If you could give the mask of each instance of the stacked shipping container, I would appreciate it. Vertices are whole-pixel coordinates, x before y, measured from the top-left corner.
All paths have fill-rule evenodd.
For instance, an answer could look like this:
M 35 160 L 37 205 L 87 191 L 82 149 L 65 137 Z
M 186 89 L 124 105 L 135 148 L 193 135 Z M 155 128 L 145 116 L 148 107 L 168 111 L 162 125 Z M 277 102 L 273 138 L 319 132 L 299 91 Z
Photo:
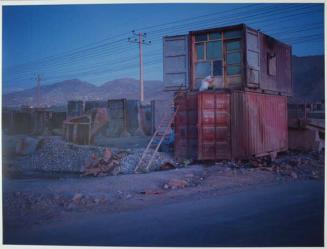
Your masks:
M 167 90 L 174 90 L 183 85 L 188 91 L 184 96 L 177 99 L 175 104 L 180 106 L 176 116 L 175 125 L 176 136 L 175 145 L 175 156 L 180 159 L 191 158 L 200 160 L 241 159 L 279 152 L 287 149 L 287 96 L 292 95 L 291 64 L 291 47 L 243 24 L 234 26 L 190 32 L 188 35 L 168 37 L 164 37 L 164 80 Z M 212 89 L 202 92 L 198 92 L 202 79 L 211 75 L 215 83 Z

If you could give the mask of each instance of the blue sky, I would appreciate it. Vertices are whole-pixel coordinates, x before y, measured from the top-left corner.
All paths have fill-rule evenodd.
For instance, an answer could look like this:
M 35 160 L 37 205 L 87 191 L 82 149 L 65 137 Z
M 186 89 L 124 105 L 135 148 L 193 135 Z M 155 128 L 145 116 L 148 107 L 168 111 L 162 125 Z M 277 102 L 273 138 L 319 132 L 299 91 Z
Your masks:
M 132 30 L 147 32 L 147 38 L 152 41 L 152 45 L 144 47 L 144 64 L 145 79 L 157 79 L 162 80 L 162 35 L 184 34 L 191 30 L 235 24 L 244 23 L 261 30 L 293 46 L 293 54 L 300 56 L 324 54 L 324 4 L 216 4 L 109 4 L 87 5 L 9 6 L 3 6 L 3 88 L 4 92 L 34 87 L 35 83 L 32 79 L 35 73 L 40 73 L 44 79 L 41 84 L 49 84 L 66 79 L 77 78 L 98 85 L 113 79 L 127 77 L 138 78 L 138 52 L 137 45 L 128 43 L 127 39 L 131 34 Z

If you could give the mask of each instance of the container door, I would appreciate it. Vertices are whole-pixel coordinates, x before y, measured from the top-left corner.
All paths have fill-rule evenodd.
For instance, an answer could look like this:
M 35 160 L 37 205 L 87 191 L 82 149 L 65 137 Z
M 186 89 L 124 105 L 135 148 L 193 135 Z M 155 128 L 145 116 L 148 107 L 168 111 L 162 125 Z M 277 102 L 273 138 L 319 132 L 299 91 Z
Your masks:
M 253 88 L 257 88 L 259 87 L 260 71 L 260 44 L 259 33 L 258 31 L 247 28 L 246 31 L 246 41 L 247 49 L 246 53 L 247 65 L 247 87 Z
M 189 159 L 197 159 L 197 137 L 198 139 L 197 132 L 197 94 L 191 94 L 175 98 L 175 104 L 179 105 L 179 109 L 175 117 L 175 141 L 174 145 L 175 157 L 180 160 Z
M 204 92 L 199 94 L 198 103 L 198 160 L 210 160 L 231 159 L 230 125 L 230 94 L 222 93 L 216 93 Z
M 176 90 L 181 86 L 186 89 L 188 86 L 189 63 L 188 50 L 188 35 L 179 35 L 181 36 L 164 37 L 163 44 L 163 77 L 165 88 L 165 90 Z

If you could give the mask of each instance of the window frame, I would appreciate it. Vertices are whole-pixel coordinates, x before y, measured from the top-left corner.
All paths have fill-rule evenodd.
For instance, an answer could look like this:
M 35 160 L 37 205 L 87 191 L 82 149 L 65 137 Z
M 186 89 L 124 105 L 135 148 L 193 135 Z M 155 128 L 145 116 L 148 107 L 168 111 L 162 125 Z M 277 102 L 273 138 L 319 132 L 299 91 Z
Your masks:
M 221 77 L 223 81 L 223 88 L 228 88 L 231 80 L 233 81 L 233 78 L 240 78 L 240 84 L 242 84 L 242 80 L 244 76 L 244 49 L 246 45 L 244 44 L 245 40 L 244 33 L 244 28 L 238 28 L 236 29 L 232 29 L 220 30 L 216 31 L 214 30 L 206 32 L 205 34 L 207 38 L 205 41 L 196 41 L 195 36 L 200 35 L 204 35 L 204 33 L 196 33 L 191 36 L 192 45 L 191 48 L 194 53 L 193 58 L 191 63 L 192 69 L 191 67 L 192 77 L 193 83 L 192 84 L 195 90 L 197 87 L 197 83 L 200 79 L 196 74 L 196 66 L 198 62 L 210 62 L 211 68 L 210 75 L 214 77 Z M 220 59 L 207 59 L 207 49 L 208 43 L 213 41 L 221 41 L 221 50 L 222 54 Z M 236 52 L 240 54 L 240 63 L 227 64 L 227 53 L 236 53 Z M 203 59 L 198 60 L 197 53 L 195 45 L 203 42 L 204 55 Z M 214 61 L 221 61 L 222 63 L 221 75 L 214 75 Z M 235 66 L 239 66 L 240 70 L 238 74 L 230 74 L 232 75 L 227 74 L 227 65 Z M 239 44 L 239 48 L 228 50 L 224 46 L 229 42 L 238 41 L 240 45 Z M 238 37 L 225 38 L 224 33 L 232 31 L 236 31 L 240 32 Z M 210 35 L 215 33 L 219 33 L 220 34 L 217 39 L 210 39 Z

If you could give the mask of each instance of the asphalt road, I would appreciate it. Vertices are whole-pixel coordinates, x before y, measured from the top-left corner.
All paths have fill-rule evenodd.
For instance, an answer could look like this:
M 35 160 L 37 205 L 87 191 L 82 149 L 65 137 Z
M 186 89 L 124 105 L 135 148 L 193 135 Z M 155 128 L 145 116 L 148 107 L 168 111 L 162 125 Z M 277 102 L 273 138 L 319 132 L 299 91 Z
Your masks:
M 300 181 L 292 183 L 271 186 L 259 187 L 255 189 L 223 195 L 200 198 L 196 197 L 183 201 L 179 201 L 173 204 L 149 207 L 144 209 L 111 214 L 102 214 L 86 213 L 75 214 L 65 221 L 40 226 L 22 231 L 4 232 L 4 244 L 92 245 L 113 246 L 323 246 L 324 222 L 324 186 L 322 181 Z

